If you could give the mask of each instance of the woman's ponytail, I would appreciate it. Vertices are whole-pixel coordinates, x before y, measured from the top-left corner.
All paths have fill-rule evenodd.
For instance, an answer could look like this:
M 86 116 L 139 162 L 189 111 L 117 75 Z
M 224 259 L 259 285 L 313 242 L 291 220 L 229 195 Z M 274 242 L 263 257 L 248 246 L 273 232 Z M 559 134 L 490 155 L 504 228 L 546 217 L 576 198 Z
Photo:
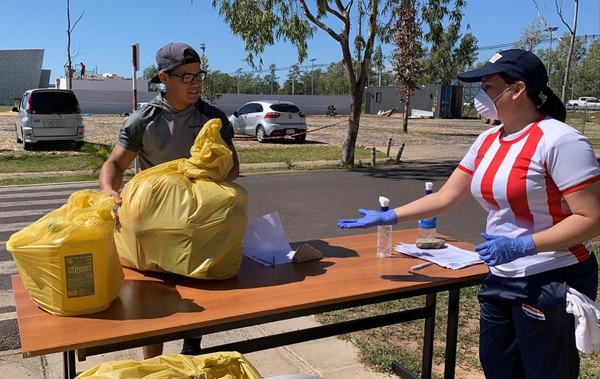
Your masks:
M 546 100 L 540 105 L 538 109 L 543 113 L 548 115 L 555 119 L 565 123 L 566 117 L 566 108 L 561 100 L 549 87 L 545 87 L 541 92 L 546 96 Z

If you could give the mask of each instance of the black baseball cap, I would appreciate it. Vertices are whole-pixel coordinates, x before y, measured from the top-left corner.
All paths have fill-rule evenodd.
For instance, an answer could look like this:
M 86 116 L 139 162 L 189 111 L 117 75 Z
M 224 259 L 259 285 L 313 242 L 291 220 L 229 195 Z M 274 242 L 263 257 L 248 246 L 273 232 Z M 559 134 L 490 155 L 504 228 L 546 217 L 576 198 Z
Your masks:
M 480 68 L 465 72 L 457 75 L 458 79 L 464 82 L 480 82 L 483 76 L 502 73 L 516 80 L 523 81 L 529 89 L 540 91 L 547 87 L 548 77 L 546 69 L 542 61 L 533 53 L 529 51 L 521 49 L 509 49 L 511 50 L 500 51 L 493 56 Z
M 170 71 L 179 66 L 191 63 L 201 63 L 200 57 L 196 51 L 189 45 L 182 43 L 170 43 L 159 49 L 156 55 L 156 59 L 158 71 Z M 151 79 L 151 83 L 161 83 L 158 74 Z

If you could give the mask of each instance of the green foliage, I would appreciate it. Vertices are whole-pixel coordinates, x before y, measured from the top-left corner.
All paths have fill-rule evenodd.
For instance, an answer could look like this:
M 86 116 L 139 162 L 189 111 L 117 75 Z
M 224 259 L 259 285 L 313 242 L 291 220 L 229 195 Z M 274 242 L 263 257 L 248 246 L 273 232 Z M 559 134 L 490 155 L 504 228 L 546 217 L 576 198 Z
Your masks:
M 462 9 L 467 5 L 465 0 L 454 0 L 454 7 L 450 8 L 450 0 L 429 0 L 426 5 L 422 3 L 421 14 L 424 24 L 428 26 L 429 30 L 423 37 L 430 46 L 425 62 L 425 73 L 423 83 L 448 85 L 455 79 L 458 72 L 472 65 L 476 59 L 477 47 L 477 39 L 470 33 L 461 36 L 460 29 L 463 14 Z
M 158 75 L 158 70 L 156 66 L 152 65 L 145 68 L 142 75 L 142 79 L 151 80 L 157 73 Z M 148 86 L 148 91 L 155 92 L 159 92 L 161 89 L 160 84 L 150 83 L 149 81 Z
M 109 157 L 115 145 L 115 143 L 108 145 L 94 144 L 88 143 L 83 146 L 82 152 L 86 153 L 86 158 L 83 164 L 78 168 L 83 169 L 91 170 L 94 175 L 98 173 L 102 166 L 106 161 Z

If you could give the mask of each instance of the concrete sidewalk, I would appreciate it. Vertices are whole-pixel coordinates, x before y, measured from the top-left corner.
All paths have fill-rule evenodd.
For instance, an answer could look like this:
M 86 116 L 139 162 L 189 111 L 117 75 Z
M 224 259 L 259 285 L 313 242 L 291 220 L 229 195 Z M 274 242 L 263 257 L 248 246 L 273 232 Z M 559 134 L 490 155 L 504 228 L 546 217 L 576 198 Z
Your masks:
M 286 374 L 308 374 L 327 379 L 345 379 L 349 378 L 376 379 L 392 378 L 392 376 L 375 373 L 359 362 L 357 346 L 333 337 L 251 353 L 244 355 L 264 377 Z M 0 353 L 1 378 L 36 378 L 57 379 L 63 377 L 63 355 L 59 353 L 24 359 L 20 351 L 14 350 Z M 312 316 L 293 319 L 203 336 L 203 345 L 207 347 L 225 343 L 318 325 Z M 141 348 L 137 348 L 89 357 L 86 361 L 77 363 L 77 373 L 106 361 L 130 359 L 143 360 Z M 165 344 L 164 353 L 178 353 L 181 349 L 182 343 L 179 339 Z

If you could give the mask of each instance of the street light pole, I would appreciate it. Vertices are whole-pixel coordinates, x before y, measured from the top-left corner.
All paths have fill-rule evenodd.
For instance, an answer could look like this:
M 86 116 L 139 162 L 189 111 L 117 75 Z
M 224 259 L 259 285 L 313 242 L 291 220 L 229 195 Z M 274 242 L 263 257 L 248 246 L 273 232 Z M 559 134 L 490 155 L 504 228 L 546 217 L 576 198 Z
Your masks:
M 314 95 L 314 69 L 315 63 L 314 63 L 317 58 L 313 58 L 309 60 L 312 62 L 311 77 L 311 95 Z
M 237 75 L 237 94 L 240 94 L 240 76 L 242 68 L 238 68 L 236 71 Z
M 202 50 L 201 63 L 201 69 L 204 70 L 205 68 L 205 49 L 206 47 L 204 43 L 201 43 L 200 46 L 201 52 Z
M 549 32 L 550 34 L 550 45 L 548 57 L 548 75 L 550 81 L 551 72 L 552 56 L 553 52 L 552 51 L 553 33 L 558 30 L 558 27 L 548 27 L 544 30 Z

